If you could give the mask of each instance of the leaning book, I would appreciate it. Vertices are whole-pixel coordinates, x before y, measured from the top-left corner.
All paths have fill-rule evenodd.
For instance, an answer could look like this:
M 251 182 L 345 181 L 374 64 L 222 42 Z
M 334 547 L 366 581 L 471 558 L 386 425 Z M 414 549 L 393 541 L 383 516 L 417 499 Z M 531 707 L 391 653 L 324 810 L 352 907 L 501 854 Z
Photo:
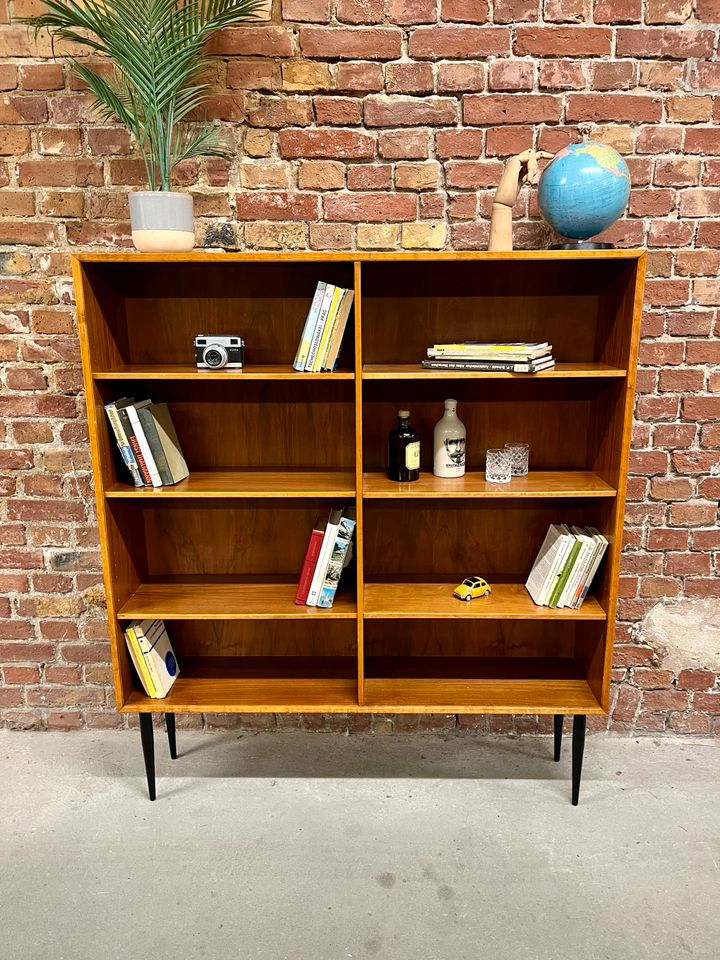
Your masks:
M 126 640 L 142 682 L 149 696 L 159 699 L 167 695 L 175 682 L 180 671 L 164 622 L 160 620 L 131 621 L 125 630 Z
M 332 550 L 325 574 L 325 579 L 318 595 L 317 606 L 328 608 L 332 607 L 342 573 L 352 557 L 352 540 L 356 524 L 356 520 L 351 516 L 343 516 L 340 521 L 334 546 Z

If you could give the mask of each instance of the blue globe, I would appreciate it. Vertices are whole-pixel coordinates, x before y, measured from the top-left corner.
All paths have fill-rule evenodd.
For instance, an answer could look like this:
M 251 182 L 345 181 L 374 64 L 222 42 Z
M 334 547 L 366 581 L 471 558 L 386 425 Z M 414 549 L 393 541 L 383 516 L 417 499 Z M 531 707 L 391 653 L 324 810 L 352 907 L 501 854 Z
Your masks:
M 630 172 L 624 159 L 612 148 L 597 142 L 585 142 L 570 145 L 558 153 L 543 171 L 538 186 L 538 203 L 543 217 L 558 234 L 571 239 L 585 240 L 598 234 L 609 227 L 621 216 L 628 202 L 630 190 Z

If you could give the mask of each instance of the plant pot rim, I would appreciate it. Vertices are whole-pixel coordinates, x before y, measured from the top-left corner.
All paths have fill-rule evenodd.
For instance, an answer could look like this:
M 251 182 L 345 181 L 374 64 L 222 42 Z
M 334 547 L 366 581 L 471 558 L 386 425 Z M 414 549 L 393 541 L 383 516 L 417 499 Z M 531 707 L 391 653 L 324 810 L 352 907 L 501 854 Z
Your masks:
M 130 195 L 137 196 L 151 196 L 155 197 L 159 196 L 176 197 L 192 197 L 192 195 L 186 192 L 179 191 L 151 190 L 137 190 L 135 191 L 130 191 Z

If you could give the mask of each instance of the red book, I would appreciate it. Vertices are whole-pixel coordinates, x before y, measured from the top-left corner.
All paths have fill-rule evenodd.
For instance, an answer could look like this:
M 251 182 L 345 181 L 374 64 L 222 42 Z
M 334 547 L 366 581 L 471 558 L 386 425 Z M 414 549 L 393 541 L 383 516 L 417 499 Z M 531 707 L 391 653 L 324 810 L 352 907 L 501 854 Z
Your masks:
M 326 524 L 318 518 L 311 533 L 300 577 L 295 603 L 301 605 L 306 603 L 323 540 Z

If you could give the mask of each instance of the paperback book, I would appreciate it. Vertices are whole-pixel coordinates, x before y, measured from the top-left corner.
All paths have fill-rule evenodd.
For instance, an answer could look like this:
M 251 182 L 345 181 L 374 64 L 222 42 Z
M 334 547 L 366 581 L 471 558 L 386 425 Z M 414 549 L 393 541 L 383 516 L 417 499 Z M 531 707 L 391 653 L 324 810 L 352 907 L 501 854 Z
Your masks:
M 317 286 L 303 329 L 293 364 L 293 368 L 300 372 L 329 372 L 335 369 L 353 303 L 354 291 L 320 281 Z
M 332 607 L 342 574 L 352 558 L 352 541 L 356 524 L 353 508 L 338 507 L 332 509 L 326 521 L 317 520 L 311 533 L 299 581 L 295 602 L 309 606 Z
M 568 526 L 564 524 L 551 524 L 538 553 L 525 585 L 535 604 L 557 608 L 570 607 L 578 610 L 586 597 L 608 545 L 608 540 L 593 527 Z
M 485 372 L 536 373 L 552 368 L 555 363 L 552 353 L 552 345 L 547 342 L 517 343 L 484 343 L 472 341 L 454 343 L 436 344 L 426 350 L 428 359 L 421 362 L 423 367 L 429 369 L 463 370 Z
M 179 673 L 179 668 L 164 622 L 160 620 L 131 621 L 124 632 L 129 652 L 144 689 L 148 696 L 158 699 L 165 697 L 172 687 Z
M 132 398 L 126 397 L 106 405 L 105 409 L 120 454 L 135 486 L 150 485 L 156 487 L 175 484 L 188 477 L 189 473 L 167 405 L 163 403 L 155 404 L 148 400 L 137 402 Z

